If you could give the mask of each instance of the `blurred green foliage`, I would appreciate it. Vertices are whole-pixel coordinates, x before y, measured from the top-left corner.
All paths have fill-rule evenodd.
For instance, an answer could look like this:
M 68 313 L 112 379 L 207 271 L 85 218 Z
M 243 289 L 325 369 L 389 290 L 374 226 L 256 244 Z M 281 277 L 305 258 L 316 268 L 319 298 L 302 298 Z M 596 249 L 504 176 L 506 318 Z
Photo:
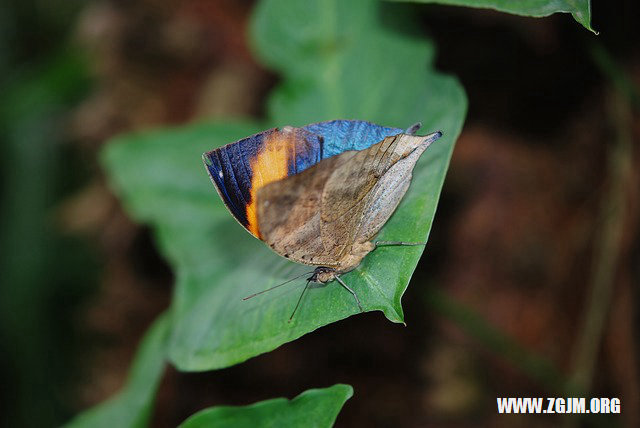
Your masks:
M 129 379 L 119 394 L 107 401 L 79 415 L 69 423 L 67 427 L 90 427 L 94 428 L 127 427 L 144 427 L 148 425 L 152 410 L 153 400 L 165 366 L 165 351 L 168 326 L 168 316 L 165 314 L 158 318 L 150 328 L 143 339 L 131 368 Z
M 68 417 L 66 389 L 75 373 L 76 337 L 73 333 L 73 310 L 94 284 L 96 262 L 83 244 L 57 232 L 54 214 L 56 203 L 82 181 L 86 172 L 66 144 L 65 129 L 68 109 L 85 96 L 89 85 L 88 74 L 81 52 L 68 47 L 67 31 L 79 8 L 80 1 L 70 1 L 61 6 L 44 2 L 8 0 L 0 9 L 0 153 L 1 192 L 0 197 L 0 282 L 0 377 L 4 380 L 0 395 L 0 424 L 7 426 L 53 426 Z
M 221 406 L 203 410 L 193 415 L 180 425 L 181 428 L 187 428 L 246 427 L 298 427 L 327 428 L 332 427 L 342 406 L 354 394 L 351 386 L 338 384 L 328 388 L 308 390 L 291 400 L 280 398 L 267 400 L 243 407 Z

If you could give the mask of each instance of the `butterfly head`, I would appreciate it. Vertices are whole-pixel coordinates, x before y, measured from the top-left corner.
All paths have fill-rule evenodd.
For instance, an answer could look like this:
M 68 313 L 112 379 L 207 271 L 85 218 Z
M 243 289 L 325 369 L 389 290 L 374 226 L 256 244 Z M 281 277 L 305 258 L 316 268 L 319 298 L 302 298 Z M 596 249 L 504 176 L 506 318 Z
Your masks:
M 321 266 L 316 268 L 313 273 L 312 276 L 307 279 L 308 281 L 318 283 L 323 283 L 321 284 L 327 283 L 335 279 L 338 275 L 337 271 L 333 268 Z

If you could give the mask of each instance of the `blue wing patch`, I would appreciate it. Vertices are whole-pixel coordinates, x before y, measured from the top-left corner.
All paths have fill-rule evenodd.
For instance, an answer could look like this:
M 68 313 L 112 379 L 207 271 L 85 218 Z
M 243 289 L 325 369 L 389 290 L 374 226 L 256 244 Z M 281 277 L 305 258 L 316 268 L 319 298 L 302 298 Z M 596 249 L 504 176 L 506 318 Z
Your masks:
M 389 136 L 396 135 L 405 131 L 398 128 L 385 127 L 365 121 L 347 120 L 331 120 L 333 121 L 321 122 L 304 126 L 303 128 L 311 132 L 322 136 L 324 141 L 323 150 L 323 159 L 334 156 L 349 150 L 362 150 L 367 148 Z

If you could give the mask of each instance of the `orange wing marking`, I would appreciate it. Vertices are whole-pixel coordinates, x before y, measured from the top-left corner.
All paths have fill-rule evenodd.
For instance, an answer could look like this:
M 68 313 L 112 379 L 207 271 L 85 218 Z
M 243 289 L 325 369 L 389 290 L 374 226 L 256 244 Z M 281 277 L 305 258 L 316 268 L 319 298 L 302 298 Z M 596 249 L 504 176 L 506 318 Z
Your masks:
M 274 181 L 279 180 L 288 176 L 288 171 L 289 159 L 295 154 L 295 132 L 291 127 L 286 127 L 281 130 L 276 131 L 268 136 L 256 157 L 251 160 L 250 163 L 252 173 L 251 200 L 246 209 L 248 224 L 248 230 L 257 237 L 261 238 L 258 224 L 257 213 L 257 193 L 260 188 Z

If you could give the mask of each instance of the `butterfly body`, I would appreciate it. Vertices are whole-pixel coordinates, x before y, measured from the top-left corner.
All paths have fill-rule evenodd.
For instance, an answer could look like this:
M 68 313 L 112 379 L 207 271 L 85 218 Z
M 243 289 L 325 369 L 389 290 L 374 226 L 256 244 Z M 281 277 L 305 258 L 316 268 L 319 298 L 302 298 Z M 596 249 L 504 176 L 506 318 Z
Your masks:
M 308 125 L 302 128 L 284 127 L 263 132 L 204 154 L 203 158 L 216 189 L 235 218 L 252 234 L 263 241 L 278 254 L 292 261 L 317 267 L 309 281 L 325 283 L 336 279 L 357 298 L 353 292 L 339 279 L 339 275 L 355 269 L 366 255 L 376 247 L 372 240 L 394 212 L 410 185 L 413 168 L 420 157 L 430 144 L 441 136 L 440 132 L 422 136 L 411 135 L 398 128 L 388 128 L 362 121 L 349 121 L 339 120 Z M 417 131 L 415 125 L 408 132 Z
M 387 138 L 365 150 L 357 151 L 348 151 L 325 160 L 294 176 L 268 184 L 258 191 L 258 220 L 262 238 L 277 253 L 296 262 L 310 265 L 331 267 L 339 273 L 347 272 L 355 268 L 367 254 L 376 247 L 371 241 L 389 218 L 408 189 L 414 165 L 432 140 L 403 133 Z

